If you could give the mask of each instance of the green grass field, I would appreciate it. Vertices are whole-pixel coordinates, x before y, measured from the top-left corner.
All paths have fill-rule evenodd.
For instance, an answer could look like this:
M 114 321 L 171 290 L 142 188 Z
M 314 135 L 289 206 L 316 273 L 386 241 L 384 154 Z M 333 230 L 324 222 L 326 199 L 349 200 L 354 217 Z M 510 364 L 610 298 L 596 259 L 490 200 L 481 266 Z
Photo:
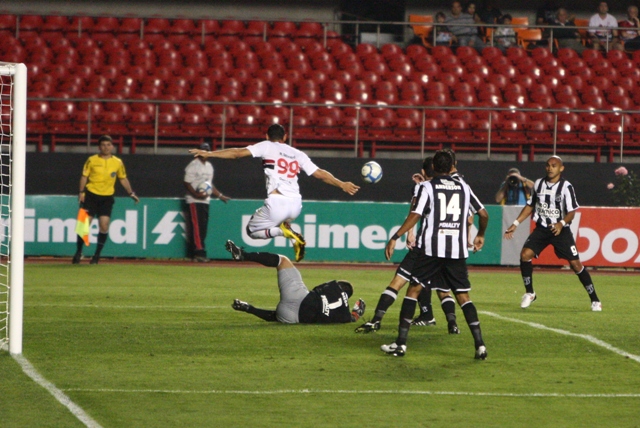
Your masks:
M 640 305 L 640 286 L 637 275 L 592 274 L 603 305 L 603 313 L 591 313 L 588 296 L 575 276 L 568 271 L 533 274 L 538 299 L 527 311 L 518 307 L 523 290 L 517 269 L 497 273 L 471 270 L 472 298 L 478 308 L 489 356 L 486 361 L 474 360 L 473 341 L 459 309 L 458 314 L 462 335 L 448 336 L 443 314 L 436 305 L 437 326 L 412 328 L 405 358 L 386 357 L 378 347 L 395 339 L 400 300 L 390 310 L 379 333 L 355 335 L 356 324 L 322 326 L 269 324 L 250 315 L 233 311 L 229 304 L 238 297 L 260 307 L 273 308 L 278 301 L 275 270 L 246 263 L 232 267 L 209 265 L 179 266 L 105 263 L 97 266 L 61 264 L 27 265 L 25 275 L 24 358 L 102 427 L 389 427 L 639 427 L 640 423 L 640 328 L 637 309 Z M 76 427 L 84 424 L 42 387 L 24 374 L 19 364 L 5 352 L 0 352 L 0 427 Z M 393 276 L 394 268 L 380 269 L 301 268 L 303 277 L 310 288 L 333 277 L 353 281 L 355 298 L 363 297 L 367 304 L 366 320 L 371 316 L 379 296 Z

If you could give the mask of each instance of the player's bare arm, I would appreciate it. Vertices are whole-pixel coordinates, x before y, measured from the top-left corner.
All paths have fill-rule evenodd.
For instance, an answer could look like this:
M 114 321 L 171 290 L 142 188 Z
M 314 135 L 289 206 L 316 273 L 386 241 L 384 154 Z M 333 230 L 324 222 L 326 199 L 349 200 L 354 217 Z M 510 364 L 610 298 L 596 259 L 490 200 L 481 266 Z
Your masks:
M 209 151 L 197 149 L 190 149 L 189 152 L 194 155 L 194 157 L 213 158 L 230 159 L 235 159 L 252 156 L 251 152 L 245 148 L 230 148 L 214 151 Z
M 329 172 L 323 169 L 317 169 L 312 175 L 313 177 L 333 186 L 340 188 L 345 192 L 353 196 L 360 188 L 360 187 L 356 185 L 351 182 L 344 182 L 338 179 Z
M 505 239 L 512 239 L 513 234 L 520 223 L 530 216 L 534 208 L 528 205 L 525 205 L 520 213 L 517 218 L 509 227 L 505 232 Z
M 395 248 L 395 244 L 398 238 L 406 233 L 411 229 L 413 229 L 420 219 L 422 215 L 414 213 L 410 213 L 405 220 L 403 224 L 397 232 L 391 238 L 388 242 L 385 249 L 385 257 L 389 261 L 393 254 Z
M 478 251 L 483 247 L 485 239 L 484 236 L 488 225 L 489 217 L 488 213 L 486 209 L 482 209 L 477 212 L 479 219 L 479 226 L 477 235 L 474 239 L 473 246 L 474 246 L 473 250 L 474 252 Z
M 564 226 L 569 223 L 574 219 L 575 215 L 575 211 L 571 211 L 559 222 L 551 225 L 550 228 L 553 234 L 556 236 L 560 235 Z

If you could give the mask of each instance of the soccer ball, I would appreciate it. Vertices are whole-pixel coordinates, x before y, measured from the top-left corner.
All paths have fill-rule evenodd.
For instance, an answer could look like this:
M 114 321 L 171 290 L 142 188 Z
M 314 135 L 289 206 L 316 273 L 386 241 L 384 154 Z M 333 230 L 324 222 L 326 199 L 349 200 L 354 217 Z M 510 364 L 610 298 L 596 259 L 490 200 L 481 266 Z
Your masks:
M 212 185 L 209 181 L 205 181 L 201 183 L 196 187 L 196 191 L 200 193 L 203 192 L 208 195 L 211 195 L 212 191 Z
M 365 163 L 361 170 L 362 177 L 365 182 L 374 184 L 380 181 L 383 175 L 381 166 L 376 162 L 370 161 Z

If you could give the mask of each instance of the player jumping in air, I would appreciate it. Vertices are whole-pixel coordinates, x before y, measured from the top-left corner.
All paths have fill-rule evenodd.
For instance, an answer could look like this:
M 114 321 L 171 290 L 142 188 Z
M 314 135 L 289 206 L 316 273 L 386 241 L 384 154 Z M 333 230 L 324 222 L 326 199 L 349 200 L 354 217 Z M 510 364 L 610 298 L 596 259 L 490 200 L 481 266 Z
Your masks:
M 292 230 L 290 223 L 298 217 L 302 208 L 302 200 L 299 189 L 298 180 L 298 175 L 302 169 L 307 174 L 341 189 L 352 196 L 359 190 L 359 186 L 349 182 L 343 182 L 335 177 L 329 172 L 316 166 L 305 153 L 286 144 L 287 135 L 282 125 L 274 124 L 269 127 L 264 141 L 244 148 L 234 148 L 211 151 L 193 149 L 188 151 L 196 156 L 230 159 L 235 159 L 252 156 L 261 158 L 266 180 L 267 197 L 263 206 L 258 209 L 251 218 L 247 226 L 247 232 L 250 237 L 256 239 L 267 239 L 278 236 L 283 236 L 293 241 L 296 262 L 303 258 L 306 243 L 302 235 Z
M 340 280 L 335 280 L 316 286 L 313 290 L 309 291 L 303 281 L 300 273 L 286 256 L 264 252 L 246 252 L 229 240 L 225 246 L 234 260 L 256 262 L 268 267 L 273 267 L 277 269 L 278 284 L 280 295 L 280 300 L 275 310 L 260 309 L 238 299 L 234 300 L 232 306 L 235 310 L 249 313 L 269 322 L 279 322 L 287 324 L 340 323 L 356 322 L 365 312 L 365 302 L 360 298 L 350 311 L 348 300 L 353 294 L 353 287 L 348 281 Z
M 505 239 L 511 239 L 518 225 L 533 213 L 532 220 L 536 223 L 536 227 L 526 241 L 522 249 L 520 263 L 521 273 L 526 291 L 521 300 L 521 308 L 527 308 L 538 298 L 533 288 L 532 276 L 533 272 L 532 259 L 540 254 L 547 246 L 552 245 L 558 258 L 567 260 L 587 292 L 591 300 L 591 311 L 602 311 L 602 306 L 597 295 L 590 275 L 580 261 L 574 238 L 569 226 L 572 221 L 579 206 L 577 202 L 573 186 L 561 176 L 564 166 L 561 157 L 553 156 L 546 161 L 546 176 L 535 181 L 532 195 L 514 222 L 505 232 Z

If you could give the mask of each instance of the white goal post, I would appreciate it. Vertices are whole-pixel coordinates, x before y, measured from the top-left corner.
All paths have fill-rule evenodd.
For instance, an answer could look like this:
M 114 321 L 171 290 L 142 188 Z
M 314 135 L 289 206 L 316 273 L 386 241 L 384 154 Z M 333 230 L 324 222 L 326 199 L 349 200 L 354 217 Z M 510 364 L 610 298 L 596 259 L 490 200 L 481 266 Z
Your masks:
M 26 65 L 0 62 L 0 204 L 1 208 L 0 233 L 0 349 L 8 349 L 11 354 L 22 354 L 24 260 L 24 227 L 25 193 L 26 140 L 27 69 Z

